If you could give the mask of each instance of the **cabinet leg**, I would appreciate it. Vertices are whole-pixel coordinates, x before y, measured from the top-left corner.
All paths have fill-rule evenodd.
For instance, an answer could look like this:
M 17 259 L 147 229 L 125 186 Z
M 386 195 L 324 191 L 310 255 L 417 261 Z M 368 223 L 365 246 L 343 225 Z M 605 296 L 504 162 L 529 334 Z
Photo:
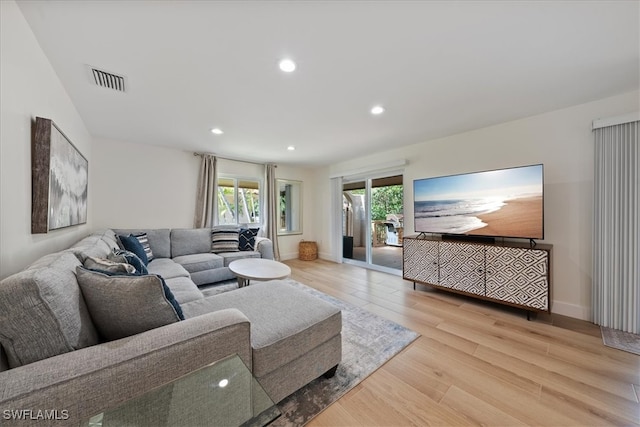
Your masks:
M 413 290 L 416 290 L 416 283 L 414 280 L 413 285 Z

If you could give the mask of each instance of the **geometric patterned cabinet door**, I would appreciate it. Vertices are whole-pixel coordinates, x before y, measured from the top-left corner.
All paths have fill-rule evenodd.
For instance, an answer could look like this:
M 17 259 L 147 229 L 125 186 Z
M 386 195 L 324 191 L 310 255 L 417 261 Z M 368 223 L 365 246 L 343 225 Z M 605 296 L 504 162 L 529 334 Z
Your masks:
M 532 246 L 516 242 L 489 243 L 449 241 L 431 237 L 404 237 L 403 277 L 414 282 L 419 282 L 456 292 L 462 292 L 509 305 L 521 307 L 530 311 L 550 311 L 550 266 L 552 245 L 544 244 Z
M 485 296 L 485 275 L 484 270 L 485 260 L 484 245 L 442 241 L 440 245 L 440 286 L 470 293 L 478 295 Z
M 432 240 L 408 239 L 403 241 L 403 277 L 408 280 L 432 284 L 438 284 L 439 275 L 438 258 L 438 242 Z
M 546 311 L 549 311 L 549 252 L 545 250 L 512 247 L 486 246 L 486 296 L 498 300 Z

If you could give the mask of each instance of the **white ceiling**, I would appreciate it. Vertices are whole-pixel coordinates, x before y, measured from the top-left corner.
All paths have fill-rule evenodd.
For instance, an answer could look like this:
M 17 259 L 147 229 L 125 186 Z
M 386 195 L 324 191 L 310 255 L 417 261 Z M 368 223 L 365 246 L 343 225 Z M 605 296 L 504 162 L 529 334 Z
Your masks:
M 93 137 L 216 153 L 225 157 L 299 164 L 328 164 L 372 152 L 425 141 L 639 89 L 640 85 L 640 10 L 639 1 L 319 1 L 23 1 L 17 2 Z M 86 64 L 126 76 L 129 90 L 123 94 L 92 85 Z M 292 57 L 299 66 L 293 74 L 283 74 L 276 65 L 282 57 Z M 368 110 L 375 104 L 385 105 L 386 113 L 373 117 Z M 226 133 L 216 137 L 208 131 L 217 126 Z M 289 144 L 298 147 L 292 152 L 285 150 Z

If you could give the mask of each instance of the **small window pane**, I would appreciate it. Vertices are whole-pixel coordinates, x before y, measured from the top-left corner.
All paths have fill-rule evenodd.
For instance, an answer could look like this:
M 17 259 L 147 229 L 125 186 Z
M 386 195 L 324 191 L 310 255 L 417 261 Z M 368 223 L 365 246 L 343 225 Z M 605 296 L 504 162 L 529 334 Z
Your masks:
M 238 224 L 255 224 L 260 222 L 259 195 L 258 182 L 245 181 L 241 181 L 238 190 L 238 197 L 239 213 Z
M 218 179 L 218 224 L 236 224 L 236 205 L 235 188 L 233 180 L 227 179 Z

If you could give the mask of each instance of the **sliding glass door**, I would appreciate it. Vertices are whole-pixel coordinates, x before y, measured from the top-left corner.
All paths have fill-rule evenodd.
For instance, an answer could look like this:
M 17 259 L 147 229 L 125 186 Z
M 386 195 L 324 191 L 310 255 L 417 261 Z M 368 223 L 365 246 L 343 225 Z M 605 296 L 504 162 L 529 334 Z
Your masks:
M 369 177 L 365 179 L 343 180 L 343 204 L 342 208 L 343 244 L 343 261 L 397 274 L 402 268 L 403 208 L 403 192 L 402 175 L 379 177 Z

